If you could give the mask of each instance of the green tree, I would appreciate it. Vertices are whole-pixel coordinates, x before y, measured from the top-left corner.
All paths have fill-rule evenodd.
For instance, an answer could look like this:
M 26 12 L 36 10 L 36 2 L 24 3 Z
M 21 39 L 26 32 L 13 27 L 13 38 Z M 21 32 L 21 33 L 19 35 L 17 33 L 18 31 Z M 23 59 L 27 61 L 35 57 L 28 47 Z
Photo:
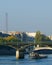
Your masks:
M 20 41 L 17 37 L 13 36 L 7 36 L 9 37 L 5 37 L 4 40 L 7 42 L 20 42 Z
M 45 35 L 40 33 L 42 32 L 38 31 L 36 33 L 35 39 L 36 45 L 39 44 L 39 45 L 43 45 L 47 42 L 50 41 L 48 42 L 52 41 Z
M 43 34 L 40 36 L 42 36 L 42 40 L 40 40 L 45 42 L 46 41 L 51 41 L 48 36 L 47 36 Z
M 37 31 L 36 34 L 35 38 L 35 42 L 38 43 L 42 40 L 41 32 L 39 31 Z
M 5 41 L 3 37 L 0 37 L 0 45 L 4 44 Z
M 0 43 L 4 42 L 3 41 L 3 38 L 1 36 L 0 38 Z

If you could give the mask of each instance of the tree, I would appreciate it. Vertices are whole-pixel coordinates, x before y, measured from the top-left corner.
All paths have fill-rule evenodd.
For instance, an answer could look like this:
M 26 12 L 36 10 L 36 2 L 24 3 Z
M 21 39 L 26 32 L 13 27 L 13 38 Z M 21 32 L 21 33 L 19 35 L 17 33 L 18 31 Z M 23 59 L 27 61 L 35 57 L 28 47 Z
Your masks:
M 4 42 L 3 41 L 3 38 L 1 36 L 0 38 L 0 43 Z
M 35 38 L 35 42 L 38 43 L 40 42 L 42 38 L 41 33 L 42 32 L 38 31 L 37 30 Z
M 45 43 L 49 41 L 50 43 L 51 40 L 45 35 L 40 33 L 42 32 L 38 31 L 36 33 L 35 40 L 36 44 L 42 45 L 46 44 Z M 45 44 L 43 44 L 43 43 L 44 43 Z
M 6 41 L 7 42 L 19 42 L 20 41 L 17 37 L 13 36 L 9 36 L 4 38 Z
M 47 41 L 51 41 L 48 36 L 47 36 L 43 34 L 40 36 L 42 36 L 42 40 L 40 40 L 46 42 Z

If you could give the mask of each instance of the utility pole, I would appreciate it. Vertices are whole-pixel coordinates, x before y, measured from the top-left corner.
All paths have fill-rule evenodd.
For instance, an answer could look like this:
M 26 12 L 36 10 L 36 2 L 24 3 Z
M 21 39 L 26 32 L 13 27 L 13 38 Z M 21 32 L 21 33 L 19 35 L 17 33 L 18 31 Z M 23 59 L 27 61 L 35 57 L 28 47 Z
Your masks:
M 8 13 L 6 13 L 6 33 L 8 33 Z

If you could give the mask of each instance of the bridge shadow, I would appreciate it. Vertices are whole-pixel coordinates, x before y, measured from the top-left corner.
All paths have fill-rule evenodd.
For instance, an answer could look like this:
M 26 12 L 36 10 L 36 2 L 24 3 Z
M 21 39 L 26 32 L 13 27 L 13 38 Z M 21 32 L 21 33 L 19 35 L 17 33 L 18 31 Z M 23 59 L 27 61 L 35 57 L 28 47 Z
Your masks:
M 0 55 L 16 55 L 16 49 L 9 46 L 4 45 L 0 45 Z

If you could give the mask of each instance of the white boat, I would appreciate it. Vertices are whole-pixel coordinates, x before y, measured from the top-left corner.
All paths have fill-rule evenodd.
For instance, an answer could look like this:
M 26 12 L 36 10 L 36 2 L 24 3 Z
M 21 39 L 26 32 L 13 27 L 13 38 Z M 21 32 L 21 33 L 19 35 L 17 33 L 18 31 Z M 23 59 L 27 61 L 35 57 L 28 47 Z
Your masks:
M 32 52 L 31 54 L 30 52 L 30 58 L 35 59 L 40 59 L 47 58 L 49 56 L 42 54 L 40 54 Z

